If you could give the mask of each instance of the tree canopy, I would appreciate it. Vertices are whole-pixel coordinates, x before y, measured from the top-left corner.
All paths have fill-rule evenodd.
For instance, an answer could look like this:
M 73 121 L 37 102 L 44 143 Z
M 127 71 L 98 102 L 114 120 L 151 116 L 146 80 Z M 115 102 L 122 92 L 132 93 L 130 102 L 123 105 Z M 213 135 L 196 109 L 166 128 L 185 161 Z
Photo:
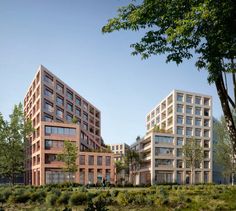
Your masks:
M 235 104 L 236 98 L 236 78 L 235 74 L 236 70 L 235 66 L 236 50 L 236 0 L 144 0 L 142 1 L 133 1 L 127 6 L 119 8 L 117 16 L 109 20 L 107 24 L 102 29 L 102 33 L 108 33 L 121 30 L 121 29 L 134 31 L 143 30 L 145 34 L 140 41 L 130 45 L 134 50 L 132 54 L 135 55 L 139 54 L 145 59 L 153 55 L 166 54 L 166 62 L 175 61 L 178 65 L 186 59 L 191 59 L 195 54 L 196 60 L 196 65 L 197 69 L 204 69 L 208 71 L 208 82 L 215 84 L 219 96 L 231 142 L 236 152 L 236 129 L 234 124 L 230 107 L 236 108 Z M 226 81 L 223 76 L 227 73 L 232 75 L 234 99 L 230 96 Z
M 24 119 L 22 103 L 14 107 L 13 112 L 10 116 L 10 121 L 8 122 L 4 120 L 0 113 L 0 174 L 5 177 L 9 179 L 12 184 L 14 184 L 16 175 L 20 174 L 24 172 L 24 161 L 25 157 L 24 150 L 25 145 L 27 136 L 31 134 L 33 130 L 31 122 Z

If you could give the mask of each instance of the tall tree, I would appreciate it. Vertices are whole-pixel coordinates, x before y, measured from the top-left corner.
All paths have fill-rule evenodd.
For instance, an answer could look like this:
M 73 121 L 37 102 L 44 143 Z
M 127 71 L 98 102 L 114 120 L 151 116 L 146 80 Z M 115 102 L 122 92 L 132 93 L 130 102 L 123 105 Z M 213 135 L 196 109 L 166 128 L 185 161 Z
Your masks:
M 139 153 L 131 149 L 130 149 L 128 150 L 127 151 L 124 159 L 125 161 L 125 165 L 128 173 L 128 177 L 130 180 L 130 173 L 131 175 L 131 182 L 134 183 L 134 177 L 136 173 L 139 168 L 141 163 L 141 159 Z
M 69 178 L 69 182 L 73 181 L 72 180 L 72 174 L 77 172 L 78 167 L 76 163 L 76 161 L 78 154 L 78 148 L 76 144 L 70 141 L 66 141 L 68 140 L 64 141 L 64 148 L 62 154 L 57 155 L 57 159 L 64 162 L 65 164 L 64 171 L 68 173 Z
M 203 152 L 203 148 L 197 143 L 195 139 L 191 138 L 184 144 L 182 148 L 183 152 L 183 158 L 187 164 L 188 162 L 191 172 L 191 184 L 195 183 L 194 182 L 194 171 L 197 164 L 200 165 L 200 164 L 203 160 L 203 156 L 204 156 Z
M 232 143 L 230 141 L 229 135 L 227 129 L 226 130 L 226 125 L 224 117 L 221 117 L 220 121 L 215 122 L 213 126 L 214 132 L 216 137 L 215 152 L 216 163 L 220 166 L 221 172 L 225 177 L 231 178 L 232 184 L 233 186 L 234 184 L 234 177 L 236 170 L 236 164 L 235 166 L 236 159 L 236 155 L 232 147 Z M 236 114 L 234 111 L 233 114 L 234 122 L 236 122 Z
M 118 181 L 122 179 L 122 178 L 119 177 L 119 176 L 124 169 L 125 171 L 125 164 L 122 162 L 124 161 L 118 160 L 115 162 L 116 176 L 116 181 Z
M 206 69 L 208 72 L 208 81 L 210 84 L 214 83 L 216 87 L 223 111 L 228 132 L 234 151 L 236 151 L 236 128 L 233 119 L 230 107 L 236 108 L 236 76 L 236 67 L 235 63 L 236 55 L 236 0 L 201 0 L 197 1 L 189 0 L 145 0 L 141 1 L 133 1 L 127 6 L 119 8 L 117 17 L 110 19 L 106 25 L 102 29 L 103 33 L 108 33 L 122 29 L 127 30 L 136 31 L 140 30 L 145 31 L 145 35 L 141 38 L 140 42 L 131 45 L 134 49 L 133 55 L 139 54 L 145 59 L 153 55 L 166 54 L 167 57 L 166 62 L 174 61 L 178 64 L 182 63 L 184 59 L 190 59 L 194 53 L 197 57 L 196 66 L 199 69 Z M 232 75 L 233 86 L 234 100 L 229 94 L 227 83 L 226 73 Z
M 33 129 L 30 121 L 24 119 L 22 103 L 14 107 L 13 112 L 10 116 L 10 122 L 4 121 L 2 116 L 0 116 L 0 174 L 10 180 L 10 181 L 14 186 L 16 175 L 20 174 L 24 172 L 24 145 L 28 136 L 33 132 Z

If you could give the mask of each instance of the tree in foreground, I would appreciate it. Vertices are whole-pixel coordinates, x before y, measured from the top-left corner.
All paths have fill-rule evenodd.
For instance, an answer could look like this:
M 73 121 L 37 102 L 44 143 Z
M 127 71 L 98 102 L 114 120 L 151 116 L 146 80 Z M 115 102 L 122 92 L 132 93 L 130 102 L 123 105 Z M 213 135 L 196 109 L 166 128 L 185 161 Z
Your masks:
M 131 181 L 132 185 L 134 182 L 134 178 L 139 168 L 141 163 L 141 159 L 139 153 L 131 149 L 128 149 L 125 156 L 124 160 L 125 162 L 125 166 L 127 170 L 128 176 L 129 180 L 131 175 Z
M 121 181 L 123 179 L 125 178 L 120 178 L 120 175 L 123 170 L 125 170 L 125 165 L 123 161 L 119 160 L 118 159 L 115 163 L 116 176 L 116 180 L 119 181 Z
M 184 144 L 182 148 L 183 152 L 183 159 L 184 159 L 186 163 L 188 163 L 190 168 L 191 174 L 191 184 L 195 183 L 194 182 L 194 171 L 197 165 L 201 165 L 200 164 L 203 160 L 203 156 L 204 156 L 203 152 L 203 148 L 197 143 L 195 139 L 191 138 L 192 139 L 188 139 L 185 144 Z
M 133 1 L 127 6 L 119 8 L 117 17 L 110 19 L 106 25 L 102 29 L 103 33 L 108 33 L 122 29 L 127 30 L 136 31 L 141 30 L 146 32 L 139 42 L 131 45 L 134 49 L 133 55 L 139 54 L 145 59 L 153 55 L 167 54 L 166 62 L 174 61 L 178 64 L 182 63 L 184 59 L 190 59 L 194 53 L 197 57 L 196 66 L 199 69 L 206 69 L 208 72 L 208 83 L 215 84 L 224 114 L 226 125 L 233 148 L 234 152 L 236 151 L 236 129 L 232 114 L 230 107 L 236 109 L 236 79 L 235 75 L 236 69 L 235 65 L 236 53 L 236 0 L 201 0 L 197 1 L 185 0 L 144 0 L 142 1 Z M 226 72 L 228 77 L 232 77 L 233 84 L 231 92 L 228 90 Z M 234 99 L 228 94 L 234 92 Z
M 22 104 L 14 106 L 13 112 L 10 116 L 10 121 L 8 122 L 4 120 L 0 113 L 0 175 L 8 179 L 14 186 L 16 176 L 24 172 L 24 160 L 25 158 L 24 149 L 27 137 L 33 132 L 31 121 L 25 120 L 23 112 L 23 108 Z
M 232 184 L 233 186 L 234 184 L 234 177 L 236 170 L 236 164 L 235 166 L 236 159 L 236 155 L 234 152 L 231 141 L 230 142 L 229 134 L 226 128 L 226 125 L 224 117 L 221 117 L 220 121 L 215 122 L 213 126 L 214 131 L 216 138 L 216 143 L 214 149 L 216 157 L 215 157 L 216 162 L 220 168 L 221 172 L 224 177 L 231 178 Z M 236 122 L 236 114 L 234 111 L 233 114 L 234 122 Z
M 78 148 L 76 144 L 77 143 L 70 142 L 72 141 L 64 141 L 64 148 L 62 153 L 58 155 L 57 154 L 57 159 L 65 163 L 64 171 L 68 173 L 68 177 L 69 182 L 72 182 L 72 175 L 76 172 L 78 168 L 76 162 L 76 161 L 78 154 Z

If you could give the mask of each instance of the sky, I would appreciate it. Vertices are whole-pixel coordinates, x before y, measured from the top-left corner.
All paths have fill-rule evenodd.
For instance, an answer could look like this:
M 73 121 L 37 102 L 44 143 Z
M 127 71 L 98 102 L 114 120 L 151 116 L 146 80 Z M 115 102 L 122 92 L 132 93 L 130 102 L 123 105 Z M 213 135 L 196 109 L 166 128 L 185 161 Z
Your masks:
M 133 143 L 137 136 L 145 135 L 145 116 L 153 107 L 174 89 L 204 93 L 213 97 L 213 115 L 219 119 L 222 113 L 215 86 L 207 84 L 207 71 L 198 71 L 194 65 L 195 59 L 188 60 L 178 66 L 174 63 L 165 64 L 165 55 L 152 57 L 146 60 L 141 60 L 140 56 L 132 56 L 130 45 L 141 38 L 143 32 L 120 31 L 109 34 L 102 34 L 101 27 L 106 24 L 108 19 L 116 16 L 118 7 L 127 5 L 130 1 L 126 0 L 49 0 L 42 0 L 38 1 L 30 0 L 0 0 L 0 111 L 7 119 L 14 105 L 23 102 L 24 96 L 40 64 L 43 65 L 94 105 L 101 111 L 101 132 L 105 143 Z

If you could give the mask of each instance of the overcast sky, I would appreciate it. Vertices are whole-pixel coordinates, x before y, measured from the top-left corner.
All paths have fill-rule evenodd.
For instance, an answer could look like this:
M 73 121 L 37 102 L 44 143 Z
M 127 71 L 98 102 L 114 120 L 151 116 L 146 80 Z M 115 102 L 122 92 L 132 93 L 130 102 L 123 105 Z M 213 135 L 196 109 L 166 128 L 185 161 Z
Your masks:
M 125 142 L 131 144 L 138 135 L 143 136 L 145 132 L 145 116 L 154 106 L 174 89 L 203 93 L 213 96 L 213 114 L 218 118 L 222 113 L 215 87 L 207 83 L 207 71 L 197 71 L 194 65 L 194 59 L 177 66 L 173 63 L 165 64 L 165 56 L 156 56 L 146 60 L 141 60 L 139 56 L 131 56 L 130 44 L 140 39 L 142 33 L 122 31 L 103 35 L 101 29 L 108 19 L 115 16 L 118 7 L 126 5 L 130 1 L 124 0 L 62 0 L 39 1 L 27 0 L 0 0 L 0 6 L 0 111 L 6 119 L 12 110 L 13 105 L 23 101 L 24 96 L 32 80 L 39 65 L 42 64 L 93 104 L 101 110 L 102 126 L 102 135 L 106 143 L 116 143 Z

